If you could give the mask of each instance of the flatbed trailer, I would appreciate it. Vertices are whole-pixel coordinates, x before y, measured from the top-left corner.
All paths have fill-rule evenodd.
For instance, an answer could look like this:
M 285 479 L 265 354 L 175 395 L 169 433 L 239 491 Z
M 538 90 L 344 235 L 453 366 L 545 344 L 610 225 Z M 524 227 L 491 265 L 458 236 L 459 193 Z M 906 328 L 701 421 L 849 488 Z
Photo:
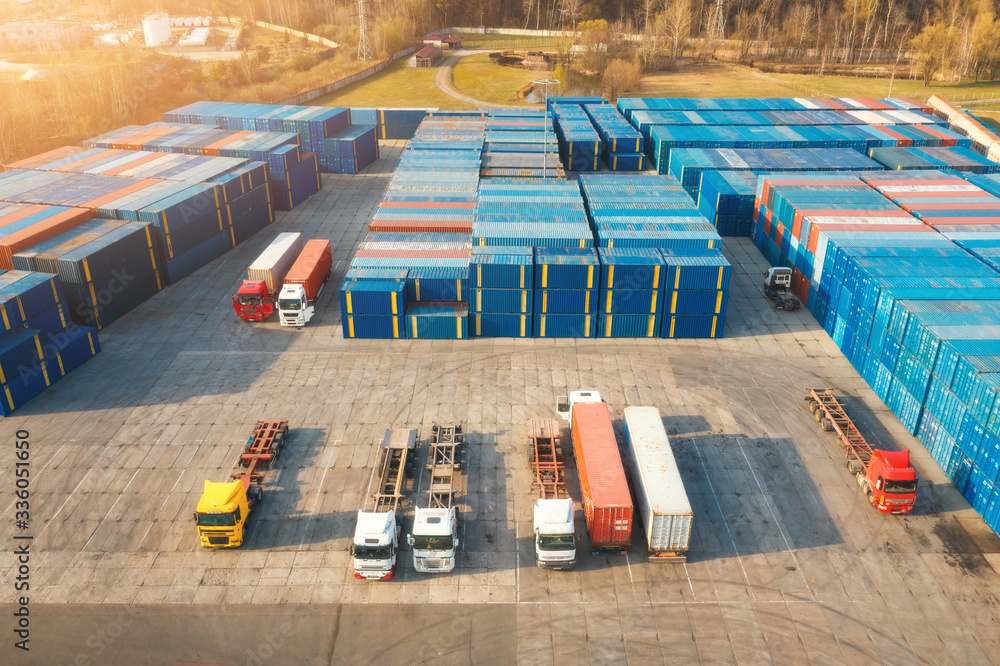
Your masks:
M 461 448 L 464 443 L 461 422 L 457 425 L 432 425 L 432 434 L 426 467 L 430 472 L 430 484 L 427 504 L 427 508 L 452 509 L 455 493 L 456 471 L 461 470 Z
M 532 487 L 537 490 L 539 499 L 560 499 L 569 497 L 566 484 L 560 429 L 558 422 L 554 419 L 529 419 L 527 423 L 528 451 L 529 463 L 533 472 Z
M 369 488 L 369 500 L 366 510 L 379 513 L 395 511 L 403 496 L 402 492 L 406 478 L 413 478 L 413 463 L 416 449 L 415 444 L 416 430 L 391 430 L 386 432 L 382 442 L 378 449 L 378 457 L 370 479 Z
M 915 470 L 910 464 L 909 451 L 888 451 L 872 448 L 858 429 L 831 388 L 806 389 L 805 399 L 811 411 L 823 430 L 835 432 L 847 458 L 847 466 L 873 506 L 880 512 L 898 514 L 911 512 L 916 499 L 917 480 Z

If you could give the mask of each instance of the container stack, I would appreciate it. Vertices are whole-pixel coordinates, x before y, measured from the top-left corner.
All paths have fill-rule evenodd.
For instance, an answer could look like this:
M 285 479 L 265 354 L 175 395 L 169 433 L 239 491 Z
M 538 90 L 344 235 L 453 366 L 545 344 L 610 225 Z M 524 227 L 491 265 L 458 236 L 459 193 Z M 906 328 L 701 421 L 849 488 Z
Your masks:
M 559 156 L 559 144 L 550 116 L 543 111 L 530 109 L 519 110 L 509 109 L 491 109 L 487 113 L 484 149 L 481 174 L 485 178 L 489 177 L 546 178 L 565 178 L 565 171 Z
M 600 312 L 599 293 L 601 266 L 597 251 L 593 248 L 537 247 L 535 251 L 534 304 L 534 338 L 594 338 L 597 333 L 597 320 Z
M 717 338 L 723 336 L 731 273 L 731 266 L 722 251 L 714 250 L 661 250 L 666 272 L 663 309 L 663 320 L 659 335 L 664 338 Z
M 771 264 L 793 268 L 792 291 L 821 322 L 828 303 L 835 303 L 833 294 L 821 283 L 827 244 L 834 237 L 849 237 L 859 234 L 934 233 L 931 229 L 857 178 L 846 174 L 814 174 L 802 173 L 760 177 L 758 184 L 755 225 L 753 231 L 754 242 Z M 880 179 L 890 172 L 877 172 Z
M 587 104 L 583 107 L 601 138 L 604 146 L 603 157 L 610 171 L 643 171 L 645 166 L 644 143 L 643 136 L 633 127 L 628 122 L 614 106 L 607 104 Z
M 95 218 L 13 256 L 15 269 L 58 274 L 68 306 L 67 316 L 79 325 L 101 330 L 159 292 L 163 288 L 162 268 L 156 248 L 156 238 L 152 223 L 143 221 L 104 220 Z
M 955 233 L 970 232 L 994 232 L 1000 222 L 1000 198 L 967 179 L 955 174 L 938 171 L 897 172 L 866 175 L 865 179 L 868 184 L 901 208 L 947 236 Z
M 715 228 L 701 215 L 692 199 L 673 177 L 617 174 L 603 176 L 581 175 L 580 182 L 586 201 L 590 221 L 600 247 L 635 247 L 678 249 L 708 249 L 721 247 L 721 239 Z
M 164 123 L 155 123 L 145 126 L 129 126 L 85 141 L 83 145 L 100 148 L 111 148 L 239 158 L 266 163 L 274 209 L 290 210 L 318 192 L 321 186 L 317 156 L 313 153 L 301 151 L 297 146 L 300 136 L 291 132 L 284 133 L 213 129 L 203 125 L 191 125 Z
M 480 117 L 435 115 L 424 122 L 403 154 L 369 227 L 370 231 L 354 256 L 342 294 L 344 337 L 432 339 L 463 339 L 469 336 L 469 272 L 472 218 L 479 178 L 485 121 Z M 343 295 L 346 286 L 374 294 L 348 308 Z M 404 284 L 405 299 L 391 301 L 400 281 Z M 396 321 L 392 305 L 402 307 L 403 321 Z M 369 310 L 364 306 L 369 300 L 378 304 Z
M 472 322 L 472 335 L 479 337 L 533 337 L 534 279 L 534 251 L 532 247 L 487 246 L 473 248 L 470 266 L 470 302 Z
M 560 157 L 567 170 L 582 172 L 599 171 L 602 151 L 602 140 L 587 114 L 580 105 L 569 103 L 550 104 L 554 119 L 554 124 L 559 143 Z
M 298 135 L 302 152 L 316 154 L 320 171 L 328 173 L 358 173 L 378 157 L 377 135 L 375 129 L 375 114 L 358 114 L 357 119 L 347 108 L 207 102 L 198 102 L 164 114 L 164 121 L 178 123 L 200 123 L 228 130 L 293 133 Z
M 492 178 L 481 181 L 476 201 L 475 218 L 472 234 L 473 244 L 479 246 L 587 247 L 594 246 L 593 235 L 588 224 L 583 200 L 577 182 L 549 179 L 518 179 Z
M 380 108 L 377 112 L 377 122 L 378 138 L 385 140 L 407 140 L 414 137 L 418 127 L 427 115 L 438 110 L 428 109 Z
M 868 171 L 881 171 L 885 168 L 878 162 L 848 148 L 813 149 L 713 149 L 679 148 L 671 151 L 668 163 L 668 173 L 675 177 L 692 197 L 698 197 L 701 174 L 711 171 L 750 171 L 775 173 L 779 172 Z
M 868 152 L 872 159 L 892 170 L 929 170 L 948 169 L 976 174 L 992 174 L 1000 172 L 1000 165 L 990 161 L 968 148 L 925 148 L 900 148 L 873 148 Z
M 95 329 L 75 325 L 69 318 L 69 310 L 58 275 L 12 270 L 0 273 L 0 384 L 0 415 L 6 416 L 100 351 L 100 346 Z
M 630 120 L 634 111 L 773 111 L 837 110 L 918 111 L 929 114 L 933 113 L 933 109 L 929 104 L 903 98 L 893 98 L 881 100 L 866 98 L 619 98 L 617 106 L 624 116 Z
M 701 176 L 697 202 L 699 211 L 717 230 L 720 236 L 750 236 L 753 224 L 754 202 L 758 177 L 756 173 L 748 171 L 704 171 Z
M 16 252 L 26 249 L 63 231 L 74 227 L 93 217 L 93 210 L 55 206 L 0 203 L 0 269 L 10 270 L 14 268 L 12 257 Z
M 321 170 L 328 173 L 343 174 L 357 174 L 376 160 L 379 156 L 379 148 L 376 132 L 376 128 L 372 125 L 352 125 L 347 128 L 328 137 L 323 140 L 324 152 L 319 159 Z
M 663 297 L 666 273 L 664 260 L 658 248 L 614 248 L 600 247 L 598 251 L 601 264 L 600 291 L 600 312 L 597 335 L 603 338 L 614 338 L 659 337 L 662 319 Z

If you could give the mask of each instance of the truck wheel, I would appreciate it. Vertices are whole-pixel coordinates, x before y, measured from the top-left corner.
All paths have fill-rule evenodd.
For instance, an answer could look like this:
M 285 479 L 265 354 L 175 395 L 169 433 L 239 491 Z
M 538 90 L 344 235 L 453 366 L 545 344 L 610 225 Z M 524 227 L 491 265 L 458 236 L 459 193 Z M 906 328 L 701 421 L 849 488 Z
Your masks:
M 823 430 L 829 432 L 833 430 L 833 425 L 828 419 L 824 418 L 820 420 L 820 425 Z
M 405 474 L 407 478 L 412 479 L 414 478 L 414 469 L 411 463 L 407 462 L 404 468 Z
M 815 420 L 818 422 L 822 421 L 825 415 L 823 411 L 824 410 L 816 410 L 813 414 Z
M 809 409 L 812 414 L 815 414 L 820 408 L 820 404 L 815 401 L 811 401 L 809 404 Z

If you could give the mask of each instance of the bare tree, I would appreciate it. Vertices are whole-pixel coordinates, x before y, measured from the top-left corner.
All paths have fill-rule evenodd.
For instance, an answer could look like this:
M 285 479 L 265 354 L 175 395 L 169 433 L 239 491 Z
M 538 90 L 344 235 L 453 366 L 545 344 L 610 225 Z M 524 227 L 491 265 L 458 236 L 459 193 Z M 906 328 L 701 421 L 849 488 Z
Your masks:
M 691 0 L 672 0 L 661 15 L 663 31 L 670 46 L 670 56 L 676 59 L 682 51 L 685 43 L 689 37 L 692 23 L 692 7 Z
M 572 28 L 575 33 L 578 23 L 582 17 L 584 8 L 582 0 L 561 0 L 560 7 L 560 12 L 562 16 L 572 24 Z

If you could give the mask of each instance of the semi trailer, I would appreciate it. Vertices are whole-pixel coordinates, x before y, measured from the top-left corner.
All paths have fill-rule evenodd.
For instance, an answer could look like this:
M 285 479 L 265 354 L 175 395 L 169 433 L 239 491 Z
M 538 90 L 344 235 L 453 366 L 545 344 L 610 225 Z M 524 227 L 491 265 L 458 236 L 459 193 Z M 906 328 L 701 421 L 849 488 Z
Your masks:
M 314 239 L 308 241 L 286 275 L 278 297 L 279 321 L 282 326 L 301 327 L 310 321 L 315 313 L 316 302 L 329 279 L 332 262 L 331 241 Z
M 430 483 L 427 493 L 427 507 L 416 507 L 413 529 L 406 539 L 413 550 L 414 566 L 416 571 L 424 573 L 451 572 L 455 567 L 457 550 L 460 546 L 458 509 L 454 503 L 462 461 L 461 455 L 464 442 L 461 423 L 455 425 L 441 426 L 433 423 L 426 467 L 429 471 Z
M 574 522 L 574 503 L 567 490 L 559 423 L 553 419 L 528 419 L 527 424 L 528 456 L 533 475 L 532 485 L 538 496 L 533 512 L 533 523 L 536 563 L 539 568 L 570 569 L 576 564 L 576 542 Z
M 266 321 L 275 310 L 275 302 L 287 273 L 302 250 L 301 232 L 286 232 L 278 235 L 275 239 L 257 258 L 248 268 L 248 275 L 233 298 L 233 306 L 238 316 L 245 321 Z

